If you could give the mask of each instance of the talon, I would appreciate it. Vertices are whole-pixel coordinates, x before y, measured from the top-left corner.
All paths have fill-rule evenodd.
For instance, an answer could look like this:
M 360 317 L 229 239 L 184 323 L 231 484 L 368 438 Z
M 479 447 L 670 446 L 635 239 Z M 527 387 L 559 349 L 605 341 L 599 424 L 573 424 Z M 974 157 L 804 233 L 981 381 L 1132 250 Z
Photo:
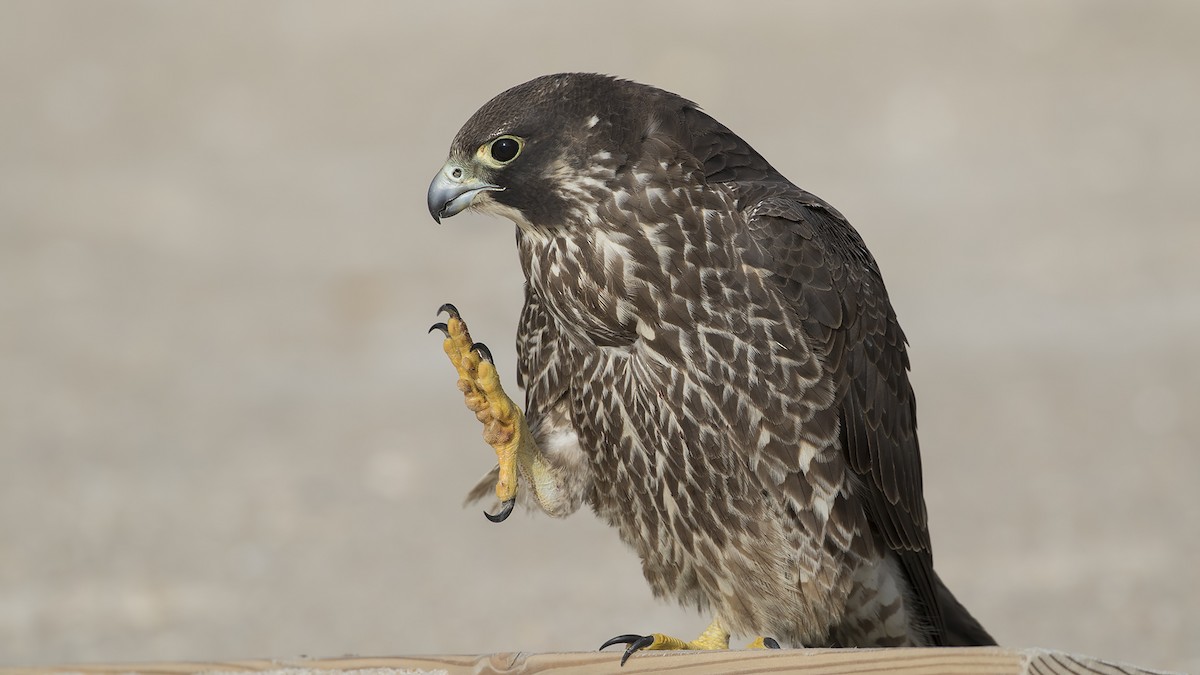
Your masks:
M 620 662 L 620 666 L 624 666 L 629 657 L 636 652 L 650 646 L 654 643 L 654 635 L 641 636 L 634 634 L 626 634 L 611 639 L 603 644 L 599 649 L 602 650 L 615 644 L 628 644 L 628 647 L 623 654 Z
M 438 309 L 438 315 L 444 312 L 448 314 L 450 318 L 460 318 L 460 314 L 457 308 L 453 304 L 449 303 L 445 303 Z
M 759 649 L 781 649 L 779 642 L 774 638 L 763 636 L 759 636 L 747 645 L 746 649 L 758 650 Z
M 501 510 L 497 514 L 493 515 L 484 510 L 485 517 L 490 521 L 494 523 L 500 523 L 507 519 L 512 512 L 515 504 L 515 499 L 508 499 L 503 502 Z
M 445 322 L 439 322 L 432 325 L 426 333 L 432 333 L 435 329 L 439 330 L 443 333 L 446 338 L 450 337 L 448 326 Z
M 607 641 L 599 647 L 598 652 L 616 644 L 629 644 L 640 640 L 643 636 L 635 634 L 625 634 L 623 635 L 617 636 Z
M 642 637 L 638 640 L 630 644 L 622 656 L 620 663 L 622 667 L 632 654 L 653 644 L 654 640 L 654 635 L 648 635 Z
M 489 348 L 484 343 L 476 342 L 471 347 L 472 351 L 478 352 L 481 357 L 489 363 L 494 363 L 492 355 Z
M 671 636 L 658 633 L 647 635 L 626 634 L 615 637 L 604 643 L 600 648 L 602 650 L 614 644 L 629 644 L 620 662 L 622 667 L 631 655 L 642 650 L 725 650 L 729 648 L 729 633 L 719 617 L 714 617 L 713 621 L 705 631 L 693 641 L 685 641 Z

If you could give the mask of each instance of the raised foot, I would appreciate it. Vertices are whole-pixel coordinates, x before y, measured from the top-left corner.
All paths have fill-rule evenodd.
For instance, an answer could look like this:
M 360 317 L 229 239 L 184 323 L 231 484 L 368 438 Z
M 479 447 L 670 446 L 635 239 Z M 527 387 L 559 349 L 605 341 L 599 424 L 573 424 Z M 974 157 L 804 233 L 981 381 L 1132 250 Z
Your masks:
M 501 511 L 494 515 L 485 512 L 485 516 L 493 522 L 502 522 L 512 513 L 518 486 L 517 453 L 522 434 L 528 434 L 521 411 L 503 390 L 489 350 L 484 344 L 473 342 L 466 324 L 455 306 L 447 302 L 438 311 L 448 315 L 447 322 L 434 324 L 429 331 L 440 330 L 445 336 L 443 348 L 458 373 L 458 387 L 463 394 L 465 403 L 483 425 L 483 438 L 496 451 L 499 465 L 499 475 L 495 493 L 502 503 Z

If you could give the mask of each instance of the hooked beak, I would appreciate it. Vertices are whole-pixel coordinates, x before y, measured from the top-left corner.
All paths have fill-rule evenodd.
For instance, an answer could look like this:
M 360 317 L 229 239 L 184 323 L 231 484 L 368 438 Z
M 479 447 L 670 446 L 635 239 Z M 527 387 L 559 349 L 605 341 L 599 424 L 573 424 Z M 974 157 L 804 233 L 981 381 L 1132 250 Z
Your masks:
M 429 212 L 436 222 L 440 223 L 442 217 L 450 217 L 466 209 L 481 192 L 490 191 L 503 191 L 503 187 L 481 181 L 473 177 L 464 169 L 452 161 L 448 161 L 433 179 L 428 189 L 427 200 Z

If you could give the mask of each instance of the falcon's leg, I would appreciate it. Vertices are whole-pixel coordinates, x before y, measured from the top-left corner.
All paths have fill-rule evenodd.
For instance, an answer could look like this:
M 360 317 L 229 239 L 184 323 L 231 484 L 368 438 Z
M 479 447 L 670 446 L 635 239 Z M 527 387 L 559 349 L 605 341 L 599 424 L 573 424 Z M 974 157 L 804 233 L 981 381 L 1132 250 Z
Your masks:
M 497 515 L 485 514 L 492 522 L 500 522 L 506 519 L 513 509 L 518 488 L 518 472 L 529 482 L 540 505 L 549 512 L 560 500 L 561 482 L 557 471 L 547 463 L 528 428 L 522 411 L 503 390 L 489 350 L 483 343 L 473 343 L 466 325 L 455 306 L 447 303 L 438 310 L 449 315 L 447 322 L 435 324 L 430 330 L 439 329 L 445 334 L 443 348 L 458 373 L 458 388 L 463 392 L 466 405 L 484 426 L 483 438 L 496 452 L 499 465 L 496 494 L 503 506 Z

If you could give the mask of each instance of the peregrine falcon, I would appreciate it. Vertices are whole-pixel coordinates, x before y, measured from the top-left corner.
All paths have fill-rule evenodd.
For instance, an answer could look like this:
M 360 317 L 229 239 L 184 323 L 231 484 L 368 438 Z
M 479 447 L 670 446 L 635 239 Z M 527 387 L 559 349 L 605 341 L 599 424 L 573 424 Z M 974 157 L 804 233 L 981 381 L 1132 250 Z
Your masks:
M 518 255 L 527 282 L 517 338 L 518 384 L 526 390 L 524 411 L 505 394 L 487 348 L 473 341 L 457 308 L 445 304 L 444 347 L 459 375 L 459 386 L 500 462 L 470 496 L 482 499 L 492 486 L 504 508 L 493 520 L 507 517 L 517 497 L 553 516 L 567 516 L 585 503 L 637 553 L 653 593 L 712 614 L 713 622 L 692 642 L 660 634 L 619 636 L 605 644 L 627 644 L 623 660 L 639 649 L 728 649 L 730 635 L 758 636 L 750 646 L 863 647 L 995 644 L 991 637 L 954 597 L 933 570 L 906 342 L 888 298 L 878 266 L 858 233 L 834 207 L 788 181 L 745 141 L 688 100 L 658 88 L 601 75 L 573 73 L 542 76 L 503 92 L 482 106 L 461 128 L 428 191 L 428 209 L 436 221 L 470 208 L 515 222 Z

